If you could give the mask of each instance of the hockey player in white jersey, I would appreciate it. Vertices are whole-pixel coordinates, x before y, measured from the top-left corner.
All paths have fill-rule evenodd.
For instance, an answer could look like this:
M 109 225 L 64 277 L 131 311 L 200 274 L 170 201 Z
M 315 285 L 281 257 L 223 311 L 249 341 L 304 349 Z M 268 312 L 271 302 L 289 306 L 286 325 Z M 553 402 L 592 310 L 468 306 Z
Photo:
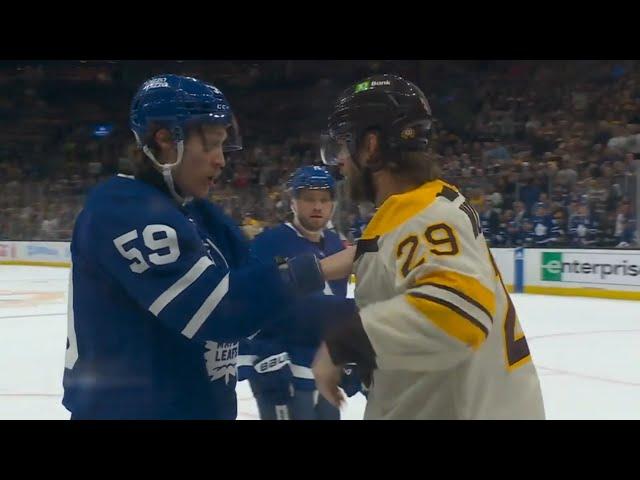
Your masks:
M 438 179 L 438 170 L 426 152 L 432 119 L 430 107 L 423 93 L 412 83 L 393 75 L 376 75 L 356 84 L 341 94 L 329 119 L 329 131 L 324 140 L 322 152 L 325 163 L 341 165 L 354 200 L 367 200 L 375 203 L 377 210 L 358 243 L 353 268 L 356 275 L 355 297 L 359 311 L 353 318 L 330 332 L 315 358 L 313 369 L 318 387 L 325 397 L 338 404 L 343 400 L 338 384 L 341 365 L 354 362 L 372 373 L 365 419 L 543 419 L 545 415 L 539 382 L 527 343 L 514 308 L 481 230 L 477 214 L 456 187 Z

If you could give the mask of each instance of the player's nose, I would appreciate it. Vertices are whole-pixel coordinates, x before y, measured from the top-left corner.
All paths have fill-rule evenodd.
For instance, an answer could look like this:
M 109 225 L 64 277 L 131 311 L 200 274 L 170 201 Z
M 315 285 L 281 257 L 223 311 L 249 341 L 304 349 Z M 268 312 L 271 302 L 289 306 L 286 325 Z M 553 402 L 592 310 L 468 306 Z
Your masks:
M 221 151 L 218 152 L 215 152 L 210 158 L 210 163 L 214 166 L 220 168 L 224 168 L 226 164 L 224 153 Z

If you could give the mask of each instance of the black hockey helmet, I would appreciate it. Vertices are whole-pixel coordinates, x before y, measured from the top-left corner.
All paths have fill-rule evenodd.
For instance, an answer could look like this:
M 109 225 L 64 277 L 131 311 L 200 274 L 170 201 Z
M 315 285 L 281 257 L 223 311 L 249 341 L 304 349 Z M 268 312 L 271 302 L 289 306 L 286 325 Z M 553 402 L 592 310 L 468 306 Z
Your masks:
M 358 145 L 365 133 L 376 130 L 380 135 L 382 151 L 426 151 L 432 124 L 432 116 L 431 109 L 425 95 L 415 84 L 395 75 L 383 74 L 369 77 L 351 86 L 340 95 L 328 120 L 328 131 L 323 135 L 321 152 L 324 163 L 330 165 L 339 163 L 340 153 L 346 148 L 357 166 L 356 153 Z

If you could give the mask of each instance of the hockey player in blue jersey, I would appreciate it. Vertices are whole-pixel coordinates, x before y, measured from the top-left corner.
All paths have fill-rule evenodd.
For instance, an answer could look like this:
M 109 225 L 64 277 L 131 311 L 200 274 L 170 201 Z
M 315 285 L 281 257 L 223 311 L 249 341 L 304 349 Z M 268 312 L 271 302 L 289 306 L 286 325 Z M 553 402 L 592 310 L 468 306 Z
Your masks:
M 261 420 L 287 419 L 298 420 L 339 420 L 340 411 L 318 393 L 310 366 L 321 340 L 319 335 L 298 335 L 290 331 L 265 329 L 250 340 L 241 342 L 239 362 L 239 379 L 248 379 L 257 402 Z M 277 256 L 294 256 L 312 252 L 320 259 L 345 249 L 339 236 L 327 228 L 335 207 L 335 181 L 323 167 L 306 166 L 298 169 L 292 176 L 288 184 L 294 220 L 279 225 L 260 234 L 253 240 L 252 249 L 258 259 L 268 259 Z M 360 390 L 360 383 L 353 368 L 346 368 L 343 377 L 343 389 L 350 396 Z M 345 298 L 347 291 L 347 279 L 327 282 L 322 294 Z M 311 308 L 305 300 L 292 315 L 303 317 L 309 316 Z
M 329 261 L 322 266 L 311 253 L 286 260 L 263 259 L 261 263 L 251 262 L 248 244 L 230 218 L 207 200 L 209 190 L 225 165 L 224 153 L 242 148 L 231 106 L 219 89 L 192 78 L 162 74 L 143 83 L 131 104 L 130 123 L 138 145 L 144 153 L 134 165 L 134 176 L 118 175 L 93 188 L 75 224 L 71 246 L 72 258 L 69 293 L 68 339 L 65 363 L 63 403 L 75 419 L 235 419 L 237 410 L 235 389 L 238 341 L 281 319 L 283 306 L 293 303 L 296 297 L 325 289 L 323 274 L 332 279 Z

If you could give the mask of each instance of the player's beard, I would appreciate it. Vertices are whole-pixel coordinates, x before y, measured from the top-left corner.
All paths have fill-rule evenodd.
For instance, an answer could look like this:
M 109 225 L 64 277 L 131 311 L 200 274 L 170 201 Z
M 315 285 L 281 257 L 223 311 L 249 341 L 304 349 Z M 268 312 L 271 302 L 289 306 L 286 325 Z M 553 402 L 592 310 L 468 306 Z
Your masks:
M 312 233 L 317 233 L 322 231 L 325 227 L 327 222 L 323 222 L 321 226 L 317 226 L 312 224 L 305 219 L 301 218 L 300 216 L 296 216 L 296 219 L 300 226 L 305 230 Z
M 345 180 L 347 188 L 347 191 L 352 201 L 357 202 L 373 202 L 375 198 L 375 194 L 372 183 L 371 173 L 368 169 L 364 171 L 360 169 L 353 168 Z

